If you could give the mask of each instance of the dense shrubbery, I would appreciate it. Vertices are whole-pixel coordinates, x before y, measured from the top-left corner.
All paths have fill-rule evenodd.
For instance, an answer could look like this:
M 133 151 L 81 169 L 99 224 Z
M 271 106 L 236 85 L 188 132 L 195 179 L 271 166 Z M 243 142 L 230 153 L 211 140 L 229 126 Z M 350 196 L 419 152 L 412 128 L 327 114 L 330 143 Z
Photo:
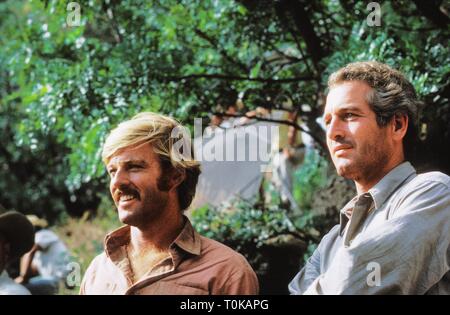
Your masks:
M 303 164 L 293 173 L 293 195 L 300 209 L 311 210 L 311 201 L 313 200 L 315 192 L 326 183 L 329 164 L 327 160 L 322 157 L 315 150 L 309 150 L 306 154 Z
M 256 257 L 246 257 L 256 264 L 259 258 L 257 252 L 253 251 L 249 251 L 249 248 L 257 249 L 263 246 L 267 240 L 280 235 L 287 234 L 296 234 L 296 229 L 287 214 L 286 210 L 280 208 L 275 204 L 264 207 L 245 200 L 237 199 L 218 208 L 210 208 L 206 206 L 194 211 L 192 216 L 196 229 L 203 235 L 218 240 L 224 241 L 230 246 L 241 252 L 254 254 Z

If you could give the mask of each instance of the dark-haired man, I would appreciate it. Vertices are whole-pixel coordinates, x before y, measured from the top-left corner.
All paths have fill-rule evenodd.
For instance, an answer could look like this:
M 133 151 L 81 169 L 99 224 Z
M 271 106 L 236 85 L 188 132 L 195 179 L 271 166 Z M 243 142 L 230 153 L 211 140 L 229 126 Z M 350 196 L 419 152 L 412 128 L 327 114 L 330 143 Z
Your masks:
M 310 259 L 289 285 L 290 293 L 298 294 L 450 294 L 450 177 L 437 171 L 418 175 L 405 154 L 414 141 L 417 113 L 419 105 L 414 88 L 400 72 L 378 62 L 358 62 L 350 64 L 331 75 L 328 83 L 329 91 L 324 112 L 328 147 L 338 174 L 355 182 L 357 194 L 340 212 L 340 224 L 334 227 L 322 240 Z

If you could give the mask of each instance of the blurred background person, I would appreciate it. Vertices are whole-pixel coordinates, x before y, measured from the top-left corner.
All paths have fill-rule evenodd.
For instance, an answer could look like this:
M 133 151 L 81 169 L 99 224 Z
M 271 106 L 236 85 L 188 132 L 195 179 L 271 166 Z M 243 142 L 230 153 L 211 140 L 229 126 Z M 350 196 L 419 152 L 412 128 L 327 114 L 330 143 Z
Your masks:
M 275 156 L 273 160 L 273 167 L 274 165 L 272 180 L 275 186 L 280 192 L 281 201 L 289 208 L 290 207 L 296 209 L 297 205 L 293 193 L 293 175 L 296 170 L 304 160 L 306 151 L 305 146 L 302 139 L 302 135 L 295 127 L 281 124 L 279 132 L 279 152 Z M 301 125 L 301 121 L 298 117 L 296 112 L 284 112 L 281 120 L 286 120 Z
M 32 225 L 23 214 L 15 211 L 6 211 L 0 205 L 0 295 L 30 295 L 30 292 L 23 286 L 15 282 L 9 275 L 6 269 L 10 263 L 24 254 L 32 248 L 34 241 L 34 229 Z
M 66 276 L 70 271 L 67 267 L 70 260 L 70 256 L 66 246 L 55 233 L 47 228 L 48 224 L 46 220 L 33 215 L 28 215 L 27 218 L 33 225 L 36 231 L 34 245 L 28 253 L 22 257 L 20 264 L 20 276 L 15 279 L 16 282 L 25 285 L 33 295 L 52 295 L 58 292 L 60 285 L 66 285 Z

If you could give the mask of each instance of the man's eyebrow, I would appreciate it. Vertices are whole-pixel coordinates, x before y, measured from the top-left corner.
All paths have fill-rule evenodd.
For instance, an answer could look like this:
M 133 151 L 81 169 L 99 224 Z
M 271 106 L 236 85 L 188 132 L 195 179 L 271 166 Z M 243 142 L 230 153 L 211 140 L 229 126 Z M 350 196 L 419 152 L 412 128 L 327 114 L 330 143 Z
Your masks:
M 337 111 L 338 115 L 339 113 L 348 112 L 355 112 L 359 114 L 364 114 L 364 111 L 359 108 L 360 107 L 354 106 L 348 105 L 350 106 L 344 106 L 340 107 Z M 322 114 L 322 118 L 325 119 L 325 117 L 329 116 L 331 113 L 323 111 L 325 112 Z
M 132 164 L 133 165 L 146 166 L 147 164 L 148 163 L 144 160 L 138 160 L 131 159 L 127 160 L 120 161 L 116 164 L 123 165 L 128 165 Z M 112 167 L 117 163 L 112 163 L 107 166 L 108 167 Z
M 137 160 L 129 159 L 131 160 L 126 160 L 122 163 L 132 164 L 136 164 L 145 165 L 148 163 L 144 160 Z
M 359 107 L 355 106 L 343 106 L 338 109 L 338 112 L 346 112 L 350 111 L 359 113 L 363 113 L 363 112 Z

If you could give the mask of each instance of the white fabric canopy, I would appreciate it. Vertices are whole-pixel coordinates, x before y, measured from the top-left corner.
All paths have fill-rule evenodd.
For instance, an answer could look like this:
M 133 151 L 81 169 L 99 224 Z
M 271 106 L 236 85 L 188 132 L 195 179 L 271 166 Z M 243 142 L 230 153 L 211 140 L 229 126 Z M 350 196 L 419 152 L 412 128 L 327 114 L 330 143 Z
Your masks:
M 191 206 L 191 210 L 207 204 L 216 206 L 235 197 L 249 199 L 257 195 L 264 173 L 270 165 L 273 153 L 279 149 L 273 144 L 278 143 L 278 133 L 277 124 L 266 122 L 253 122 L 249 124 L 226 129 L 216 128 L 209 134 L 207 129 L 203 138 L 194 140 L 194 150 L 196 158 L 200 160 L 202 173 L 199 178 L 195 197 Z M 233 161 L 229 161 L 232 156 Z

